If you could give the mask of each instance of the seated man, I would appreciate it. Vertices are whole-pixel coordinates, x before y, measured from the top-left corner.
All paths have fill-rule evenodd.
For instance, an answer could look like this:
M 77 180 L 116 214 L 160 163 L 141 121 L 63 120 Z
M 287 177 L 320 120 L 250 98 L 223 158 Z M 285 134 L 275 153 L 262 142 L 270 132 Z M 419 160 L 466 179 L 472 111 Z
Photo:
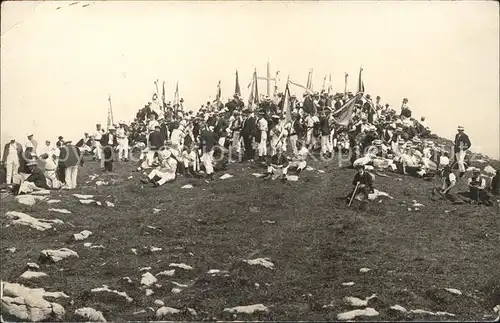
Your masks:
M 478 203 L 482 202 L 490 207 L 491 203 L 487 194 L 486 190 L 486 180 L 480 176 L 482 172 L 478 169 L 473 169 L 472 177 L 468 179 L 469 195 L 473 203 Z
M 187 145 L 185 149 L 182 153 L 182 156 L 181 156 L 183 164 L 183 171 L 184 175 L 191 176 L 195 176 L 198 172 L 198 157 L 196 153 L 196 152 L 190 144 L 188 147 Z
M 491 180 L 490 191 L 492 194 L 497 196 L 497 198 L 500 198 L 500 180 L 499 178 L 500 170 L 497 169 L 496 173 Z
M 47 182 L 42 170 L 37 166 L 37 162 L 34 158 L 33 160 L 27 161 L 28 173 L 29 174 L 27 178 L 19 184 L 16 184 L 13 189 L 14 194 L 27 194 L 36 191 L 50 189 L 50 188 L 47 184 Z
M 348 204 L 355 193 L 357 197 L 361 197 L 363 202 L 368 202 L 368 197 L 369 193 L 374 193 L 373 184 L 373 178 L 371 174 L 365 171 L 365 166 L 360 164 L 356 166 L 357 172 L 354 177 L 352 184 L 356 187 L 347 195 L 346 200 Z
M 147 178 L 141 178 L 140 181 L 144 184 L 153 183 L 154 187 L 158 187 L 168 182 L 175 180 L 178 161 L 173 156 L 169 149 L 165 149 L 159 153 L 160 165 L 156 168 L 151 171 Z
M 287 157 L 283 153 L 281 147 L 277 147 L 277 153 L 271 157 L 267 164 L 268 165 L 267 169 L 267 173 L 262 177 L 265 179 L 267 178 L 272 179 L 273 175 L 277 175 L 277 176 L 281 175 L 281 179 L 283 182 L 287 180 L 287 171 L 289 166 L 289 162 Z
M 57 167 L 56 160 L 57 156 L 51 152 L 40 155 L 40 168 L 44 173 L 45 178 L 46 176 L 47 184 L 51 189 L 59 189 L 64 185 L 59 180 L 57 176 Z M 49 153 L 52 154 L 50 157 Z
M 439 191 L 435 188 L 433 190 L 433 196 L 438 192 L 441 197 L 446 199 L 450 201 L 454 204 L 461 204 L 464 202 L 460 198 L 450 191 L 455 187 L 457 182 L 455 173 L 454 174 L 450 165 L 446 165 L 443 169 L 441 173 L 442 185 Z
M 297 153 L 292 161 L 290 162 L 289 167 L 295 167 L 297 168 L 296 173 L 296 175 L 299 175 L 301 171 L 305 169 L 307 166 L 307 158 L 309 154 L 309 151 L 303 144 L 300 140 L 296 142 L 297 152 Z

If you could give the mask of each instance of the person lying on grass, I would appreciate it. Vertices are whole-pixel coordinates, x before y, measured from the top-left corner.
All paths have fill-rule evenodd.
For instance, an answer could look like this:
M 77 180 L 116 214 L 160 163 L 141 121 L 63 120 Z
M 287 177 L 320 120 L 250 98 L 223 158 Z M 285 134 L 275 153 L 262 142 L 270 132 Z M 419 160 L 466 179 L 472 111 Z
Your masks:
M 160 165 L 156 168 L 152 170 L 146 178 L 141 178 L 140 181 L 144 184 L 153 183 L 154 187 L 158 187 L 168 182 L 175 180 L 178 161 L 177 160 L 169 149 L 164 149 L 159 153 Z
M 356 166 L 357 172 L 354 177 L 352 182 L 354 189 L 345 197 L 348 204 L 355 193 L 357 195 L 354 197 L 361 197 L 363 202 L 368 202 L 368 197 L 369 193 L 374 193 L 373 183 L 373 179 L 372 174 L 366 172 L 364 165 L 361 164 Z

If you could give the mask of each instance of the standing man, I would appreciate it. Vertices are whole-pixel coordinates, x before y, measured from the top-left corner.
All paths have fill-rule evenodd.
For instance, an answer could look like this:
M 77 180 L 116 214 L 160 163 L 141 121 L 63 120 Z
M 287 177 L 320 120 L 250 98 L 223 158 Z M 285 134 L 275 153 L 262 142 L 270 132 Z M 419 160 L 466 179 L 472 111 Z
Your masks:
M 125 122 L 121 121 L 119 123 L 119 128 L 118 128 L 116 133 L 118 145 L 118 160 L 121 161 L 128 161 L 128 155 L 129 149 L 128 136 L 126 128 Z
M 93 135 L 94 140 L 95 152 L 96 160 L 100 162 L 101 164 L 101 168 L 103 168 L 103 155 L 101 142 L 100 142 L 104 133 L 105 133 L 104 129 L 101 128 L 101 124 L 96 124 L 96 129 Z
M 245 152 L 245 159 L 253 162 L 255 152 L 253 147 L 252 143 L 254 132 L 256 128 L 256 122 L 255 118 L 251 113 L 249 109 L 243 110 L 244 115 L 244 119 L 242 123 L 242 126 L 240 134 L 243 139 L 244 146 Z
M 460 179 L 465 173 L 465 168 L 464 161 L 468 148 L 470 150 L 471 142 L 467 134 L 464 133 L 464 126 L 458 126 L 457 130 L 458 132 L 455 137 L 454 144 L 455 161 L 458 165 Z
M 214 151 L 213 148 L 215 145 L 215 135 L 213 131 L 213 128 L 209 126 L 205 123 L 202 128 L 200 136 L 200 148 L 202 153 L 201 160 L 203 162 L 207 176 L 211 180 L 213 180 L 213 171 L 214 173 L 213 164 L 213 155 Z
M 23 157 L 23 148 L 21 144 L 16 142 L 15 138 L 11 138 L 10 142 L 5 145 L 2 159 L 2 163 L 6 168 L 6 184 L 11 185 L 13 179 L 18 173 L 20 162 Z
M 83 166 L 83 157 L 78 147 L 72 145 L 71 141 L 67 141 L 64 146 L 60 148 L 59 164 L 63 166 L 65 170 L 65 185 L 61 188 L 66 189 L 73 189 L 77 187 L 77 183 L 78 165 Z
M 262 111 L 258 113 L 260 118 L 257 123 L 257 127 L 260 133 L 260 139 L 258 147 L 258 156 L 260 160 L 263 160 L 267 155 L 267 145 L 268 127 L 268 123 L 265 117 L 265 113 L 266 112 Z
M 239 156 L 241 151 L 240 134 L 240 132 L 242 124 L 242 119 L 238 110 L 234 110 L 233 114 L 234 118 L 231 123 L 230 130 L 231 130 L 233 135 L 232 142 L 232 148 L 236 148 L 236 152 Z
M 157 156 L 160 150 L 163 146 L 164 144 L 164 140 L 161 134 L 160 129 L 161 129 L 160 125 L 157 125 L 152 133 L 149 134 L 149 150 L 148 154 L 147 159 L 148 166 L 152 166 L 155 156 Z M 176 149 L 178 149 L 177 146 Z
M 104 162 L 103 164 L 104 168 L 104 172 L 112 172 L 113 168 L 113 163 L 114 157 L 113 155 L 114 149 L 118 144 L 117 139 L 115 133 L 115 128 L 111 125 L 107 133 L 102 136 L 101 140 L 101 144 L 103 148 Z

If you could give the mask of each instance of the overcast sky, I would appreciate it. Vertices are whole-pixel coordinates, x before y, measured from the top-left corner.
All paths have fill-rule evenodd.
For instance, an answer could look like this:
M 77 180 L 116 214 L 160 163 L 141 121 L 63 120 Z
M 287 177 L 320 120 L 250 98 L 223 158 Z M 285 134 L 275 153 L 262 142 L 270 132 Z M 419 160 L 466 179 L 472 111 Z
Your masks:
M 402 97 L 407 97 L 415 116 L 425 115 L 431 128 L 440 135 L 452 138 L 459 124 L 464 126 L 476 149 L 499 158 L 499 26 L 498 5 L 495 1 L 445 2 L 381 2 L 377 1 L 357 2 L 205 2 L 191 3 L 131 1 L 89 2 L 90 6 L 82 8 L 83 1 L 69 7 L 70 2 L 9 2 L 2 2 L 1 33 L 1 139 L 4 144 L 8 135 L 16 136 L 22 143 L 27 132 L 34 132 L 39 141 L 63 136 L 76 141 L 84 131 L 92 131 L 96 122 L 106 123 L 108 93 L 111 93 L 115 119 L 132 120 L 136 111 L 149 101 L 153 92 L 155 79 L 165 80 L 168 100 L 172 100 L 176 81 L 187 108 L 197 109 L 206 100 L 215 98 L 217 82 L 221 80 L 223 98 L 234 93 L 235 69 L 239 70 L 240 82 L 245 98 L 252 72 L 256 67 L 260 77 L 266 74 L 266 61 L 270 60 L 273 77 L 277 69 L 281 71 L 281 90 L 288 74 L 293 81 L 305 84 L 309 68 L 314 68 L 314 88 L 320 90 L 325 75 L 331 73 L 334 91 L 343 92 L 344 72 L 349 73 L 349 88 L 355 91 L 358 71 L 362 64 L 366 91 L 373 96 L 380 95 L 383 102 L 399 109 Z M 264 94 L 266 87 L 265 81 L 259 81 L 259 91 Z M 303 90 L 292 86 L 292 93 L 302 96 Z

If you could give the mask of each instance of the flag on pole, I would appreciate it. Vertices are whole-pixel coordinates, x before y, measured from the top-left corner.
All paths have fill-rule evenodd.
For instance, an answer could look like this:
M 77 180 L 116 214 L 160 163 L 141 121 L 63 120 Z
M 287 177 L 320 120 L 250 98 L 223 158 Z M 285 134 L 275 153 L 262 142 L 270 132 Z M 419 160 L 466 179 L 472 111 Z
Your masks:
M 323 80 L 322 89 L 321 88 L 322 92 L 324 92 L 326 91 L 326 84 L 327 76 L 326 74 Z
M 362 95 L 363 94 L 359 93 L 357 95 L 348 101 L 338 110 L 333 112 L 332 116 L 337 124 L 340 125 L 347 126 L 351 120 L 353 116 L 353 114 L 355 107 L 355 103 Z
M 252 87 L 251 88 L 248 101 L 249 106 L 251 106 L 255 104 L 259 104 L 258 84 L 258 79 L 256 70 L 255 68 L 252 80 L 250 86 Z
M 364 84 L 362 78 L 362 73 L 363 69 L 361 66 L 360 69 L 358 83 L 358 94 L 359 92 L 364 93 L 365 89 Z
M 219 80 L 217 87 L 216 102 L 219 103 L 221 99 L 221 81 Z
M 279 88 L 278 90 L 279 77 L 279 73 L 281 72 L 277 71 L 276 73 L 275 80 L 274 90 L 274 94 L 273 96 L 276 101 L 278 97 Z
M 163 109 L 165 106 L 166 95 L 165 92 L 165 81 L 163 81 L 162 88 L 162 97 Z
M 307 88 L 307 87 L 297 83 L 290 80 L 288 82 L 293 85 L 294 85 L 303 89 L 307 92 L 311 94 L 313 92 Z
M 312 79 L 313 69 L 310 69 L 309 71 L 308 78 L 306 86 L 308 90 L 312 91 L 313 86 L 312 83 Z
M 111 97 L 109 92 L 108 94 L 109 107 L 108 110 L 107 126 L 107 130 L 108 129 L 114 124 L 112 108 Z
M 177 113 L 179 102 L 179 97 L 178 82 L 176 83 L 176 87 L 174 95 L 174 105 L 176 105 L 176 109 L 175 109 Z
M 282 114 L 283 117 L 285 117 L 285 123 L 291 122 L 292 121 L 291 108 L 290 101 L 289 84 L 289 80 L 287 80 L 286 86 L 283 99 Z
M 348 73 L 345 73 L 345 80 L 344 95 L 344 100 L 347 96 L 347 85 Z
M 327 92 L 329 96 L 330 94 L 333 89 L 332 83 L 331 74 L 329 74 L 329 83 Z
M 236 95 L 241 96 L 241 91 L 239 83 L 238 75 L 238 71 L 236 69 L 236 78 L 235 93 Z

